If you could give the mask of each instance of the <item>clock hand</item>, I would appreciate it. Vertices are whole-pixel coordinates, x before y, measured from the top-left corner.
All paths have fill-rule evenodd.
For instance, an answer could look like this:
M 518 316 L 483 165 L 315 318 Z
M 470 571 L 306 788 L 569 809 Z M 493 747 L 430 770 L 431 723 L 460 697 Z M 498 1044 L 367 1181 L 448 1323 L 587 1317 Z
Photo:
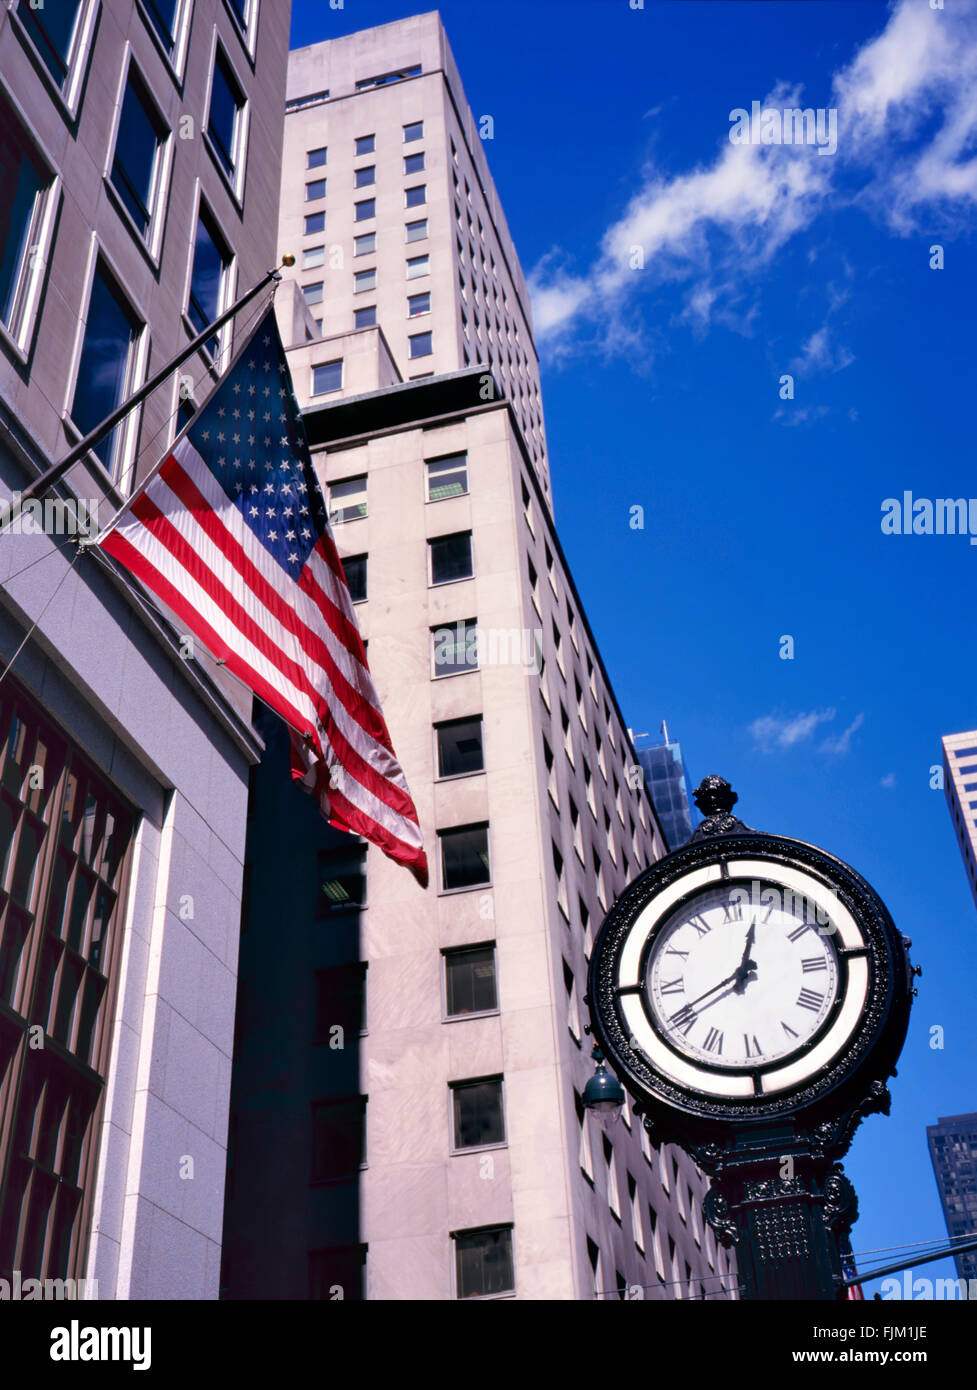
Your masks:
M 757 968 L 755 962 L 748 958 L 754 942 L 755 936 L 756 919 L 754 918 L 747 934 L 742 958 L 739 966 L 734 975 L 734 990 L 738 993 L 742 993 L 751 973 L 755 972 Z

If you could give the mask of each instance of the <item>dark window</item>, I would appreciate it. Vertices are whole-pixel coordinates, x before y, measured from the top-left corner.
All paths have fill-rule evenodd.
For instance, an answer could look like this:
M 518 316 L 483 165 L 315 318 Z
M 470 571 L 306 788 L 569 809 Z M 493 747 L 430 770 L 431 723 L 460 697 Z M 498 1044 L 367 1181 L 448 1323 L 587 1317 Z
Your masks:
M 491 945 L 449 950 L 444 953 L 446 1016 L 450 1018 L 495 1010 L 498 1006 L 496 981 L 495 948 Z
M 451 1084 L 455 1149 L 478 1147 L 505 1142 L 502 1094 L 502 1077 Z
M 327 164 L 327 147 L 321 147 L 307 151 L 307 168 L 311 169 L 320 167 Z
M 484 765 L 482 738 L 482 720 L 480 716 L 472 718 L 453 720 L 436 726 L 437 746 L 438 776 L 442 778 L 483 771 Z
M 325 212 L 319 212 L 305 216 L 305 234 L 308 235 L 317 233 L 325 230 Z
M 339 360 L 318 365 L 313 368 L 313 395 L 328 393 L 342 388 L 343 360 Z
M 27 0 L 19 0 L 17 12 L 47 68 L 60 88 L 64 86 L 68 72 L 68 68 L 81 6 L 81 0 L 54 0 L 36 8 Z
M 490 877 L 487 825 L 454 828 L 439 832 L 443 889 L 462 889 L 489 883 Z
M 426 203 L 426 185 L 418 185 L 410 187 L 405 190 L 405 206 L 409 208 L 422 205 Z
M 411 154 L 404 157 L 404 174 L 408 175 L 423 171 L 425 167 L 425 156 L 423 152 Z
M 250 12 L 254 0 L 228 0 L 233 14 L 241 28 L 245 33 L 247 30 Z
M 431 584 L 440 584 L 471 577 L 473 572 L 471 533 L 465 532 L 436 538 L 429 540 Z
M 140 232 L 145 235 L 149 229 L 157 193 L 159 154 L 167 132 L 134 68 L 130 66 L 122 107 L 111 175 L 112 184 Z
M 377 314 L 376 305 L 367 307 L 354 309 L 354 328 L 360 328 L 376 326 L 377 320 Z
M 441 627 L 432 629 L 435 676 L 443 676 L 461 672 L 473 671 L 478 668 L 478 647 L 477 622 L 475 618 L 467 620 L 460 620 L 451 627 Z
M 336 1300 L 341 1294 L 342 1300 L 362 1300 L 365 1296 L 365 1273 L 367 1245 L 354 1245 L 313 1251 L 309 1255 L 309 1297 L 313 1300 Z
M 24 298 L 33 276 L 34 265 L 28 253 L 39 237 L 46 192 L 53 180 L 28 141 L 8 104 L 0 99 L 0 184 L 4 191 L 0 206 L 0 318 L 14 333 L 21 316 Z
M 427 228 L 427 219 L 413 222 L 406 224 L 406 241 L 409 243 L 418 241 L 427 238 L 428 233 Z
M 415 317 L 429 313 L 431 308 L 431 296 L 429 291 L 418 295 L 408 296 L 408 317 Z
M 180 0 L 142 0 L 142 4 L 168 54 L 172 54 L 175 41 L 176 18 Z
M 371 199 L 373 198 L 354 203 L 356 221 L 367 220 L 375 217 L 375 199 Z
M 318 856 L 319 889 L 317 915 L 321 918 L 340 912 L 357 909 L 365 903 L 365 849 L 350 851 L 321 851 Z
M 354 962 L 316 971 L 315 1043 L 329 1043 L 335 1035 L 331 1031 L 338 1026 L 343 1030 L 343 1040 L 357 1036 L 366 1029 L 366 962 Z
M 355 170 L 355 188 L 374 185 L 376 181 L 376 173 L 375 166 L 365 166 Z
M 133 352 L 138 336 L 137 320 L 99 263 L 95 273 L 86 322 L 85 333 L 70 417 L 84 436 L 120 404 L 129 386 Z M 94 451 L 111 472 L 120 430 L 119 426 L 96 445 Z
M 403 127 L 404 133 L 404 142 L 411 142 L 415 140 L 423 138 L 423 121 L 408 124 Z
M 360 137 L 357 137 L 355 143 L 355 156 L 361 156 L 374 152 L 375 148 L 375 135 L 372 134 Z
M 326 197 L 327 180 L 323 179 L 308 181 L 305 186 L 305 201 L 314 201 Z
M 423 333 L 409 336 L 409 357 L 412 359 L 433 354 L 433 334 L 430 330 Z
M 376 288 L 376 268 L 372 268 L 362 271 L 354 272 L 354 294 L 372 291 Z
M 354 256 L 360 256 L 374 253 L 376 249 L 376 233 L 372 232 L 354 237 Z
M 365 1162 L 365 1130 L 366 1096 L 356 1096 L 333 1101 L 323 1101 L 312 1104 L 313 1132 L 312 1183 L 354 1176 Z
M 208 124 L 208 133 L 215 149 L 220 163 L 229 177 L 234 177 L 239 158 L 238 142 L 240 122 L 245 102 L 245 98 L 222 50 L 218 47 L 215 58 Z
M 375 76 L 365 79 L 358 80 L 355 85 L 358 91 L 372 86 L 379 86 L 388 85 L 420 74 L 422 70 L 421 65 L 417 64 L 396 71 Z
M 223 290 L 231 259 L 230 253 L 220 240 L 214 224 L 208 214 L 202 210 L 198 220 L 194 248 L 193 264 L 187 310 L 188 317 L 199 333 L 218 316 L 223 306 Z M 219 341 L 216 334 L 206 345 L 213 358 L 217 356 Z
M 464 1298 L 504 1294 L 514 1290 L 514 1278 L 511 1227 L 498 1228 L 456 1233 L 455 1237 L 457 1297 Z
M 362 555 L 347 557 L 342 560 L 342 564 L 351 598 L 354 603 L 367 599 L 367 554 Z

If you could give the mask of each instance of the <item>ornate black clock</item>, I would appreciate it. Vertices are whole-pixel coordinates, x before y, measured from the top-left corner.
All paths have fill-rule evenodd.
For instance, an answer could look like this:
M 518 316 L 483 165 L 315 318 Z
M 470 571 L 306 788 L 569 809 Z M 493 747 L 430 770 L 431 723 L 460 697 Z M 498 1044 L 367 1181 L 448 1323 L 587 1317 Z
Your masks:
M 714 1180 L 706 1214 L 724 1245 L 734 1245 L 747 1297 L 836 1297 L 841 1286 L 841 1257 L 858 1205 L 839 1164 L 863 1115 L 890 1107 L 887 1086 L 905 1038 L 913 990 L 908 948 L 876 892 L 850 866 L 813 845 L 751 830 L 730 813 L 738 797 L 723 779 L 709 776 L 694 795 L 706 818 L 688 843 L 644 872 L 615 903 L 601 927 L 591 958 L 588 995 L 594 1035 L 609 1062 L 634 1098 L 654 1141 L 679 1143 Z

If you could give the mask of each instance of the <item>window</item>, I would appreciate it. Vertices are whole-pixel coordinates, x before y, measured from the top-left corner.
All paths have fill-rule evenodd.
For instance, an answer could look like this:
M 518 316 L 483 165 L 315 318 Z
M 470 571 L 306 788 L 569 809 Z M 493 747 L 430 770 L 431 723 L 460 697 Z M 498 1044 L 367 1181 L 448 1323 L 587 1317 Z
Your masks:
M 375 304 L 370 306 L 354 309 L 354 328 L 357 329 L 376 326 L 377 322 L 377 312 Z
M 0 203 L 0 319 L 20 348 L 25 349 L 32 333 L 34 313 L 38 302 L 52 233 L 57 197 L 55 178 L 38 156 L 9 105 L 0 97 L 0 173 L 5 193 Z
M 306 167 L 310 169 L 318 168 L 327 165 L 327 147 L 320 147 L 307 152 L 307 162 Z
M 367 516 L 367 475 L 357 477 L 335 482 L 329 486 L 329 520 L 331 525 L 340 524 Z
M 431 629 L 432 637 L 434 672 L 435 678 L 478 669 L 478 643 L 476 618 L 460 620 L 452 627 L 440 627 Z
M 467 453 L 460 453 L 426 461 L 427 487 L 427 501 L 436 501 L 468 493 Z
M 429 256 L 426 254 L 418 257 L 407 259 L 407 279 L 425 277 L 429 272 Z
M 242 193 L 246 138 L 246 99 L 222 49 L 218 46 L 215 56 L 207 131 L 211 148 L 239 199 Z
M 355 210 L 355 221 L 367 220 L 375 217 L 375 199 L 367 199 L 354 204 Z
M 16 12 L 47 70 L 59 89 L 63 90 L 78 48 L 84 12 L 92 8 L 79 0 L 60 0 L 60 3 L 35 6 L 28 0 L 19 0 Z
M 370 269 L 354 273 L 354 293 L 361 293 L 374 290 L 376 287 L 376 268 Z
M 433 354 L 433 335 L 431 330 L 423 333 L 409 336 L 409 358 L 413 359 Z
M 324 263 L 325 253 L 325 245 L 319 245 L 304 250 L 302 254 L 302 270 L 318 267 Z
M 494 944 L 446 950 L 443 954 L 445 991 L 445 1018 L 454 1018 L 495 1011 L 498 1007 Z
M 176 71 L 181 69 L 187 28 L 188 5 L 185 0 L 140 0 L 140 8 L 160 42 L 167 56 Z
M 425 239 L 428 237 L 428 228 L 427 219 L 411 222 L 406 224 L 406 242 L 410 243 Z
M 354 257 L 356 257 L 374 253 L 376 249 L 376 233 L 372 232 L 354 237 Z
M 99 261 L 96 268 L 85 324 L 83 343 L 70 414 L 76 428 L 84 436 L 110 414 L 135 387 L 137 370 L 137 346 L 144 329 Z M 95 446 L 94 452 L 118 482 L 121 473 L 122 451 L 130 430 L 125 420 Z
M 309 1299 L 314 1300 L 332 1300 L 336 1298 L 336 1289 L 341 1290 L 342 1300 L 361 1300 L 365 1298 L 365 1272 L 367 1245 L 353 1245 L 317 1250 L 309 1253 Z
M 370 134 L 361 137 L 357 137 L 355 141 L 355 156 L 361 156 L 375 152 L 375 134 Z
M 451 1084 L 453 1124 L 453 1145 L 456 1150 L 478 1148 L 505 1143 L 502 1086 L 502 1077 Z
M 359 188 L 366 186 L 374 185 L 376 181 L 375 174 L 375 166 L 365 166 L 355 170 L 355 187 Z
M 482 719 L 480 715 L 469 718 L 451 720 L 435 726 L 437 755 L 437 777 L 442 778 L 456 777 L 484 771 L 484 760 L 482 738 Z
M 241 34 L 250 52 L 253 48 L 253 40 L 258 0 L 228 0 L 229 7 L 240 29 Z
M 322 1101 L 312 1104 L 313 1152 L 311 1182 L 323 1182 L 355 1176 L 365 1162 L 365 1140 L 366 1096 L 356 1096 L 336 1100 Z
M 287 100 L 284 107 L 287 112 L 296 111 L 325 101 L 329 96 L 329 89 L 324 90 Z
M 323 299 L 323 294 L 324 282 L 314 282 L 302 286 L 302 293 L 306 303 L 310 305 L 321 303 Z
M 490 874 L 487 824 L 438 831 L 440 851 L 442 890 L 468 889 L 475 886 L 487 884 L 491 881 Z
M 404 156 L 404 174 L 408 175 L 423 171 L 425 168 L 425 155 L 423 151 L 418 153 Z
M 150 241 L 154 220 L 158 223 L 161 208 L 165 166 L 165 154 L 169 132 L 134 65 L 130 64 L 122 105 L 110 178 L 110 183 L 144 240 Z
M 349 850 L 322 850 L 318 856 L 319 891 L 317 901 L 317 916 L 321 919 L 330 917 L 338 913 L 358 909 L 365 904 L 365 848 Z
M 430 584 L 436 585 L 473 577 L 472 536 L 470 531 L 429 539 L 429 562 Z
M 324 198 L 326 194 L 327 183 L 326 179 L 317 179 L 306 183 L 305 188 L 305 201 L 314 201 Z
M 403 127 L 404 135 L 404 142 L 406 143 L 423 138 L 423 121 L 408 124 Z
M 514 1277 L 511 1226 L 454 1233 L 457 1298 L 486 1297 L 514 1292 Z
M 422 70 L 420 63 L 396 71 L 375 76 L 365 79 L 358 80 L 355 85 L 358 91 L 372 86 L 381 86 L 407 79 L 419 75 Z
M 325 231 L 326 217 L 324 210 L 305 216 L 305 236 Z
M 431 308 L 431 299 L 430 292 L 424 292 L 424 293 L 408 297 L 408 317 L 414 317 L 423 315 L 429 313 Z
M 209 211 L 201 204 L 194 245 L 193 261 L 186 313 L 196 333 L 201 332 L 230 304 L 232 255 L 220 237 Z M 215 362 L 230 332 L 230 325 L 226 326 L 206 342 L 206 349 Z
M 366 962 L 353 962 L 315 971 L 315 1027 L 314 1040 L 316 1044 L 327 1044 L 335 1038 L 334 1028 L 341 1028 L 344 1044 L 347 1037 L 356 1037 L 366 1031 Z
M 415 185 L 405 189 L 405 206 L 409 208 L 425 204 L 426 200 L 426 185 Z
M 343 386 L 343 359 L 338 359 L 322 364 L 314 365 L 312 369 L 313 377 L 313 384 L 312 395 L 319 395 L 341 390 Z

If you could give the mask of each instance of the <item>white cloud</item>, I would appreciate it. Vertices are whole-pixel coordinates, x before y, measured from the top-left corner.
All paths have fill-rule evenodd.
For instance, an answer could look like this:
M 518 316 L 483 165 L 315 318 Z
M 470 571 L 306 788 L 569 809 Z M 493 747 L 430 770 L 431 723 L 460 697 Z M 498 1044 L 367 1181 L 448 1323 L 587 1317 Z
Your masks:
M 854 735 L 864 722 L 864 714 L 858 713 L 851 724 L 839 735 L 824 740 L 820 746 L 821 751 L 832 754 L 841 755 L 847 754 L 850 749 L 852 739 Z
M 842 370 L 855 360 L 849 349 L 843 346 L 833 347 L 831 343 L 831 329 L 825 324 L 810 336 L 802 346 L 800 356 L 791 362 L 789 370 L 798 376 L 808 376 L 817 371 L 828 370 L 834 373 Z
M 754 720 L 748 729 L 756 745 L 764 751 L 790 747 L 809 738 L 820 723 L 829 722 L 835 718 L 837 712 L 832 708 L 789 716 L 767 715 Z
M 896 777 L 895 773 L 891 772 L 880 778 L 880 786 L 887 789 L 895 788 L 896 782 Z

